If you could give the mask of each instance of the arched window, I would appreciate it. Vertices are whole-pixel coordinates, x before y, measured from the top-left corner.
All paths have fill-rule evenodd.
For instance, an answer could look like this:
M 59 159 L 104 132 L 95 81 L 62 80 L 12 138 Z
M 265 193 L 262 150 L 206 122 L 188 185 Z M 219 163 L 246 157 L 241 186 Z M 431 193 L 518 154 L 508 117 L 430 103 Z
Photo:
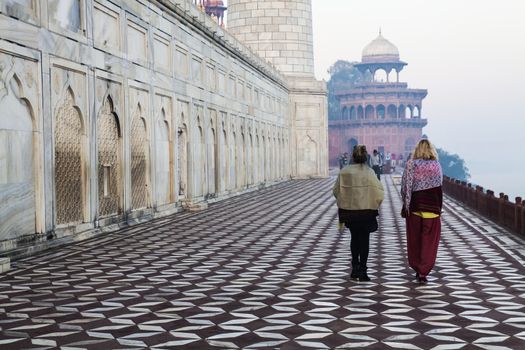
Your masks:
M 357 115 L 356 108 L 353 106 L 351 106 L 350 111 L 350 115 L 349 119 L 352 120 L 353 120 L 357 119 Z
M 397 82 L 397 73 L 395 69 L 393 69 L 393 71 L 392 69 L 388 75 L 388 81 L 391 82 Z
M 383 82 L 381 83 L 387 82 L 388 76 L 387 78 L 387 73 L 385 69 L 380 69 L 375 72 L 374 79 L 375 82 Z
M 397 118 L 397 107 L 394 105 L 392 104 L 388 106 L 387 110 L 387 114 L 388 118 Z
M 413 107 L 410 105 L 409 105 L 406 107 L 405 118 L 409 119 L 413 117 Z
M 384 119 L 385 117 L 385 106 L 383 105 L 378 105 L 376 108 L 376 117 L 379 119 Z
M 420 115 L 420 107 L 416 105 L 414 108 L 413 113 L 413 118 L 418 118 L 422 117 Z
M 362 106 L 358 106 L 357 111 L 357 119 L 364 119 L 364 111 Z
M 365 109 L 365 119 L 373 119 L 374 117 L 374 107 L 371 105 L 367 105 Z
M 348 109 L 345 105 L 345 107 L 343 107 L 341 117 L 342 121 L 343 120 L 349 119 L 347 117 L 347 113 Z
M 404 119 L 405 117 L 406 109 L 405 105 L 401 104 L 398 109 L 398 118 Z

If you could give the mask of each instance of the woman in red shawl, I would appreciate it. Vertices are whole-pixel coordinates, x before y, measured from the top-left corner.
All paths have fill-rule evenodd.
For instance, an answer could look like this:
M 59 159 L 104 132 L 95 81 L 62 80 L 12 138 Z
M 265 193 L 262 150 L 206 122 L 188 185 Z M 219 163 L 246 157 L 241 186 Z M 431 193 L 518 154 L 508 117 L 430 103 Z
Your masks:
M 441 222 L 440 218 L 442 207 L 442 170 L 438 158 L 436 150 L 428 140 L 423 139 L 416 146 L 412 159 L 408 160 L 402 178 L 401 194 L 403 201 L 403 207 L 401 215 L 406 219 L 408 263 L 416 271 L 416 277 L 420 283 L 427 283 L 427 276 L 434 266 L 436 259 L 441 230 Z

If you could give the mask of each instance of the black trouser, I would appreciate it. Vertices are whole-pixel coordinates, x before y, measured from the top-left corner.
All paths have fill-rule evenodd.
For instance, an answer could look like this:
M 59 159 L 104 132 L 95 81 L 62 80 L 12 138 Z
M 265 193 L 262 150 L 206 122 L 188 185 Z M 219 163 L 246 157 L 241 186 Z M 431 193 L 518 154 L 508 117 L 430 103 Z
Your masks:
M 369 228 L 365 225 L 357 223 L 359 224 L 350 224 L 349 227 L 351 234 L 351 243 L 352 263 L 353 267 L 358 265 L 363 268 L 366 268 L 369 254 L 369 241 L 370 235 Z
M 378 179 L 379 180 L 380 180 L 380 176 L 381 170 L 379 165 L 374 165 L 372 168 L 376 174 L 376 175 Z

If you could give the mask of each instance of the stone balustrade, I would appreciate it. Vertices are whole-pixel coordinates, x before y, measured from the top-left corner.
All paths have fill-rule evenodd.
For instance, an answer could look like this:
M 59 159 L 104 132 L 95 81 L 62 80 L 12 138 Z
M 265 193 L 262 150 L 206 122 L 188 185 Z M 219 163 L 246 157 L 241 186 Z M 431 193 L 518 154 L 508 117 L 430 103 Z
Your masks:
M 482 215 L 507 228 L 518 234 L 525 236 L 525 201 L 520 197 L 516 197 L 514 203 L 510 201 L 508 196 L 501 192 L 497 197 L 493 190 L 486 190 L 482 187 L 473 185 L 469 183 L 444 176 L 443 189 L 446 194 L 461 202 L 470 208 L 475 210 Z

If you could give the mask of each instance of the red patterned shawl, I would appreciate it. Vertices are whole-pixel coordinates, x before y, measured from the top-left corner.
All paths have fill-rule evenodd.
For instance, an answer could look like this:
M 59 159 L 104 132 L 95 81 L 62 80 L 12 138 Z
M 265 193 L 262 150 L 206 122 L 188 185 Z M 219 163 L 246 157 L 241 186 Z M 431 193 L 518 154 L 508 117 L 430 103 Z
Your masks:
M 442 186 L 443 179 L 442 170 L 440 164 L 437 160 L 429 160 L 418 159 L 407 161 L 406 167 L 404 171 L 402 179 L 401 191 L 404 207 L 409 211 L 413 192 L 422 191 L 435 188 Z

